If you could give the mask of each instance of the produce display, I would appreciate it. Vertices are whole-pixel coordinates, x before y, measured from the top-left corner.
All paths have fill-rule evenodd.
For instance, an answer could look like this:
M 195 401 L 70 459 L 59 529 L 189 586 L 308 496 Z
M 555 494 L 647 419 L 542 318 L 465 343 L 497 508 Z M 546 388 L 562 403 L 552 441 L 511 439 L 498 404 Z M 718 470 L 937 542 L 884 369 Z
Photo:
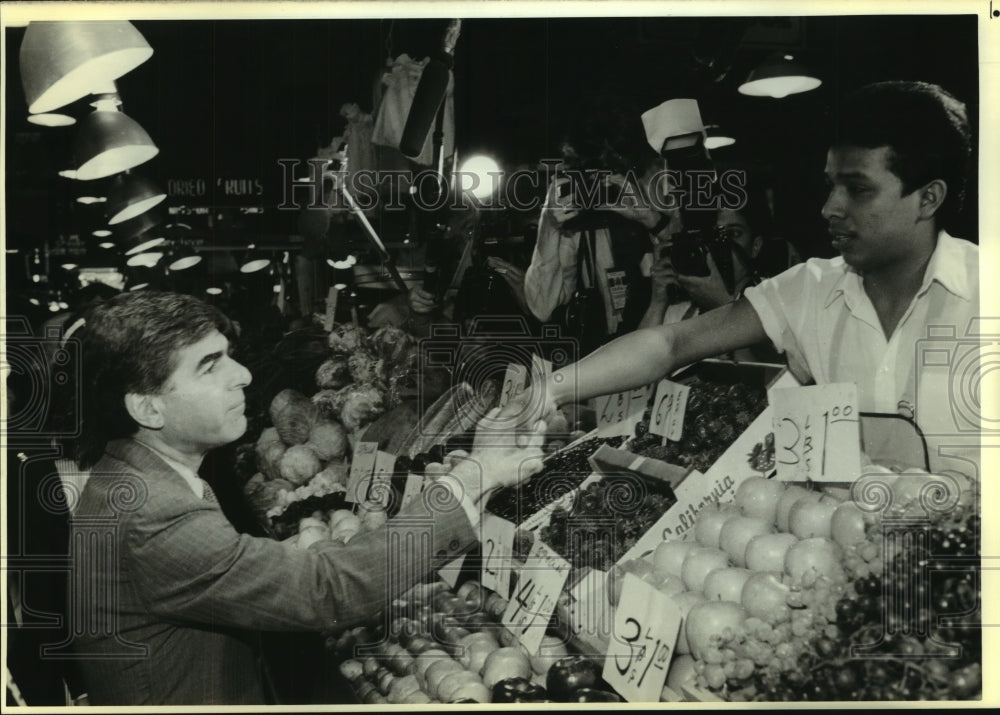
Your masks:
M 868 504 L 755 477 L 741 483 L 733 505 L 708 507 L 699 512 L 692 540 L 663 541 L 643 562 L 622 565 L 671 597 L 685 617 L 672 669 L 676 686 L 696 686 L 731 701 L 767 700 L 896 700 L 977 698 L 981 690 L 978 565 L 978 517 L 974 513 L 975 494 L 972 485 L 956 478 L 917 473 L 880 473 L 860 478 L 853 495 L 886 485 L 892 496 L 891 512 L 876 517 Z M 922 532 L 927 545 L 918 547 L 903 539 L 885 553 L 883 534 L 886 516 L 926 516 L 920 492 L 958 496 L 953 507 L 936 513 Z M 871 657 L 860 657 L 852 648 L 871 647 Z M 957 617 L 944 627 L 936 617 L 949 614 Z M 962 655 L 950 652 L 957 644 Z
M 580 655 L 571 655 L 560 637 L 545 636 L 538 655 L 530 654 L 498 623 L 507 606 L 507 600 L 469 580 L 453 591 L 440 582 L 417 586 L 393 604 L 393 615 L 387 628 L 371 633 L 359 628 L 340 638 L 333 647 L 347 656 L 340 666 L 341 673 L 351 684 L 359 701 L 368 704 L 608 702 L 621 702 L 602 679 L 600 661 Z M 379 639 L 367 646 L 364 639 Z
M 685 411 L 681 440 L 662 443 L 662 438 L 648 431 L 652 410 L 647 410 L 643 420 L 636 425 L 635 437 L 629 444 L 629 450 L 639 455 L 657 459 L 683 467 L 692 467 L 704 473 L 767 406 L 767 397 L 763 388 L 755 388 L 741 383 L 731 384 L 711 382 L 696 376 L 685 382 L 690 388 Z

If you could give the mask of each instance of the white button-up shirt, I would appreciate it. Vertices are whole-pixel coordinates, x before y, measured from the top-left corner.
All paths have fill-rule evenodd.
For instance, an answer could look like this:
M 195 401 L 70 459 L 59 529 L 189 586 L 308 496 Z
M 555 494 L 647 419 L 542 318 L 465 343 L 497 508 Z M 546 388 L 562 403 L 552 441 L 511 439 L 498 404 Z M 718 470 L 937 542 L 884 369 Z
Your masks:
M 941 232 L 921 286 L 889 338 L 885 335 L 873 305 L 863 286 L 862 277 L 840 258 L 810 260 L 746 290 L 745 295 L 758 314 L 765 331 L 778 350 L 786 354 L 791 372 L 804 383 L 856 382 L 858 389 L 860 411 L 896 414 L 901 411 L 913 417 L 927 440 L 932 470 L 954 468 L 978 478 L 979 407 L 977 354 L 980 347 L 979 246 Z M 975 466 L 963 463 L 974 456 Z M 959 463 L 944 457 L 957 456 Z

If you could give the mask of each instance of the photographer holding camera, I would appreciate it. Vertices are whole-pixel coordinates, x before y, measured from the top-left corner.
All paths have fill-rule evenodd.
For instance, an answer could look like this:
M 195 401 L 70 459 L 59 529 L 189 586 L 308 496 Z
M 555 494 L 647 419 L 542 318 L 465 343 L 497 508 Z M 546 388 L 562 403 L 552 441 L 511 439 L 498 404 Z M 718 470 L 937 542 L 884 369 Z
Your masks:
M 978 245 L 950 236 L 945 229 L 961 206 L 971 154 L 971 134 L 965 105 L 936 84 L 896 81 L 865 85 L 839 106 L 837 133 L 828 152 L 825 171 L 830 191 L 822 208 L 833 246 L 841 255 L 832 259 L 811 259 L 749 289 L 741 299 L 685 321 L 636 331 L 611 343 L 576 364 L 555 372 L 546 385 L 545 401 L 548 408 L 653 383 L 678 367 L 769 339 L 787 358 L 791 372 L 803 383 L 853 382 L 857 385 L 860 411 L 906 415 L 913 418 L 927 436 L 931 470 L 951 468 L 971 475 L 979 466 L 978 433 L 966 441 L 952 410 L 941 409 L 962 397 L 955 393 L 957 375 L 915 358 L 929 334 L 966 336 L 979 314 Z
M 661 171 L 664 163 L 649 150 L 636 112 L 619 98 L 602 97 L 571 132 L 562 149 L 562 162 L 549 186 L 539 221 L 536 246 L 525 277 L 525 297 L 532 312 L 540 321 L 560 324 L 564 335 L 580 340 L 581 355 L 592 351 L 615 335 L 636 329 L 649 301 L 649 267 L 652 262 L 653 238 L 669 234 L 676 215 L 658 211 L 650 200 L 653 192 L 662 192 Z

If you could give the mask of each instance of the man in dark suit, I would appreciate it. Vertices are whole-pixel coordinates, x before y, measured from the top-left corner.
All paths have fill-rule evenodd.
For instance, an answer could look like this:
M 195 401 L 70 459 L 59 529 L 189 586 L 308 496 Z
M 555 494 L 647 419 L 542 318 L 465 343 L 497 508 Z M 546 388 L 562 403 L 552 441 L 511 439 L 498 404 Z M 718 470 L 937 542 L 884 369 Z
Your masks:
M 370 620 L 388 601 L 474 544 L 481 510 L 491 490 L 524 477 L 538 469 L 543 422 L 511 446 L 481 426 L 478 442 L 469 459 L 458 462 L 384 528 L 358 537 L 345 547 L 322 538 L 322 530 L 302 529 L 296 546 L 237 533 L 220 510 L 210 486 L 196 475 L 206 451 L 239 438 L 246 429 L 243 390 L 251 380 L 248 370 L 229 357 L 228 322 L 217 310 L 191 297 L 167 293 L 139 292 L 120 295 L 90 311 L 80 335 L 85 400 L 77 460 L 92 471 L 74 516 L 74 612 L 81 622 L 71 624 L 92 704 L 236 704 L 265 702 L 254 645 L 256 631 L 338 631 Z M 418 529 L 429 535 L 404 554 L 391 548 Z

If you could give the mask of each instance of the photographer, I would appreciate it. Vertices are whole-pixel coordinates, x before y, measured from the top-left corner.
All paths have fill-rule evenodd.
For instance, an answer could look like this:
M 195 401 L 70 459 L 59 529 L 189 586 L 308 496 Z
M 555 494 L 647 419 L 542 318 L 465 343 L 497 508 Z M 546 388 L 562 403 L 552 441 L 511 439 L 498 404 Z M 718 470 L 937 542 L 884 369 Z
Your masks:
M 608 341 L 611 336 L 635 329 L 649 300 L 648 268 L 651 263 L 652 238 L 668 234 L 673 218 L 650 207 L 650 192 L 663 190 L 657 181 L 664 162 L 649 151 L 637 113 L 620 99 L 604 97 L 588 112 L 563 145 L 562 160 L 556 177 L 549 185 L 538 226 L 537 241 L 524 284 L 527 304 L 538 320 L 560 324 L 566 336 L 579 339 L 583 355 Z

